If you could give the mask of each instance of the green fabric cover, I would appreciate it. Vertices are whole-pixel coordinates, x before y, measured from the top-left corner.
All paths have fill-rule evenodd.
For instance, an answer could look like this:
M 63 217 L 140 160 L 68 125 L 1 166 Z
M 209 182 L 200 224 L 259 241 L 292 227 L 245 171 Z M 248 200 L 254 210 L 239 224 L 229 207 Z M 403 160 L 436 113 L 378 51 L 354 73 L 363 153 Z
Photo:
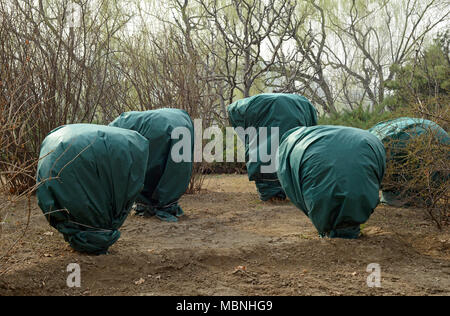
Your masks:
M 95 254 L 105 254 L 109 247 L 116 242 L 120 235 L 119 229 L 127 217 L 138 194 L 143 189 L 145 169 L 148 157 L 148 141 L 137 132 L 104 126 L 85 124 L 76 124 L 63 126 L 51 132 L 45 139 L 41 147 L 37 173 L 37 179 L 38 183 L 42 182 L 37 190 L 38 203 L 50 224 L 64 235 L 65 240 L 77 251 Z
M 267 201 L 272 198 L 276 198 L 278 199 L 285 200 L 286 199 L 286 195 L 284 191 L 281 186 L 280 182 L 277 180 L 266 180 L 262 181 L 260 180 L 256 180 L 255 183 L 261 200 L 263 201 Z
M 192 162 L 194 146 L 194 130 L 192 121 L 189 115 L 184 110 L 164 108 L 160 109 L 141 112 L 128 112 L 124 113 L 109 125 L 136 131 L 148 139 L 149 143 L 148 149 L 149 153 L 148 165 L 145 175 L 145 181 L 144 188 L 138 198 L 137 213 L 146 216 L 156 216 L 160 219 L 165 221 L 176 222 L 178 217 L 183 215 L 183 210 L 178 204 L 178 200 L 186 191 L 190 182 L 193 164 Z M 175 139 L 171 139 L 172 131 L 176 128 L 186 128 L 189 132 L 191 137 L 190 142 L 191 145 L 190 160 L 177 163 L 172 160 L 171 153 L 172 147 L 181 140 Z
M 360 231 L 360 224 L 365 223 L 379 203 L 379 190 L 385 170 L 385 150 L 381 142 L 369 132 L 355 128 L 336 126 L 315 126 L 313 127 L 301 127 L 293 129 L 284 135 L 279 150 L 279 162 L 278 177 L 284 190 L 291 201 L 309 217 L 321 236 L 327 236 L 333 238 L 358 238 Z
M 265 149 L 266 143 L 258 143 L 258 146 L 263 145 L 264 151 L 271 153 L 271 127 L 278 127 L 280 140 L 284 133 L 295 127 L 302 126 L 312 126 L 317 125 L 317 111 L 308 99 L 302 96 L 293 94 L 280 94 L 270 93 L 268 94 L 262 94 L 239 100 L 228 106 L 228 111 L 230 123 L 234 128 L 241 127 L 245 130 L 250 127 L 254 127 L 259 131 L 259 127 L 268 127 L 267 150 Z M 242 140 L 245 146 L 246 162 L 249 179 L 251 181 L 255 181 L 261 200 L 266 201 L 273 197 L 285 199 L 286 196 L 278 180 L 276 172 L 272 173 L 261 173 L 261 166 L 270 165 L 270 163 L 264 163 L 260 161 L 258 147 L 258 159 L 254 162 L 250 161 L 249 156 L 249 136 Z
M 403 151 L 411 139 L 432 133 L 437 141 L 448 146 L 450 145 L 450 138 L 446 131 L 437 124 L 429 120 L 418 118 L 401 117 L 397 119 L 380 122 L 369 130 L 369 131 L 381 140 L 386 148 L 387 151 L 390 152 L 389 159 L 397 160 L 400 161 L 404 155 Z M 380 201 L 389 205 L 398 207 L 403 205 L 398 192 L 383 190 Z M 442 181 L 442 175 L 436 174 L 436 181 Z
M 447 132 L 437 124 L 429 120 L 418 118 L 403 117 L 398 119 L 381 122 L 374 126 L 369 131 L 380 139 L 385 144 L 392 143 L 400 149 L 405 147 L 408 141 L 412 138 L 426 134 L 433 133 L 437 140 L 438 140 L 443 144 L 450 145 L 450 138 Z

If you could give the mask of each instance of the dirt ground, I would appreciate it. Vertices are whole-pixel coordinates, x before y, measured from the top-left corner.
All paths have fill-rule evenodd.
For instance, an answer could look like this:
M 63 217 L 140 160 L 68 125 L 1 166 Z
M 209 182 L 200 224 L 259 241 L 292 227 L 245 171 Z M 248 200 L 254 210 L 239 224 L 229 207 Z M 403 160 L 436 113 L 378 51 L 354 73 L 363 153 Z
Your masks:
M 427 221 L 420 210 L 395 208 L 380 206 L 363 230 L 364 236 L 356 241 L 320 239 L 308 218 L 289 202 L 265 203 L 259 200 L 253 183 L 248 182 L 246 176 L 208 176 L 206 190 L 200 194 L 184 196 L 180 203 L 186 214 L 178 223 L 164 223 L 155 218 L 142 218 L 130 215 L 121 230 L 122 238 L 111 247 L 108 255 L 90 256 L 73 252 L 58 232 L 49 226 L 33 199 L 31 223 L 26 234 L 10 256 L 0 261 L 0 295 L 132 295 L 143 296 L 166 295 L 404 295 L 450 295 L 450 228 L 440 231 Z M 26 211 L 26 201 L 15 204 L 0 236 L 0 259 L 18 236 L 17 230 L 23 222 Z M 66 281 L 68 276 L 67 267 L 69 263 L 79 263 L 81 270 L 81 288 L 67 288 Z M 372 263 L 380 264 L 381 271 L 381 288 L 369 288 L 366 282 L 368 275 L 367 266 Z

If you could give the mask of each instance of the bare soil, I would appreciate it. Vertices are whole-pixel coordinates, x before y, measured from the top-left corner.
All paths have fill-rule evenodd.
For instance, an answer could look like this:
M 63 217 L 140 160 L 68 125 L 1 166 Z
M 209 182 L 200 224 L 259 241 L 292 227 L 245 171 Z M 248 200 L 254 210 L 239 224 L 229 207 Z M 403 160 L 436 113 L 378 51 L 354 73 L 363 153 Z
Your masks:
M 289 202 L 260 202 L 254 184 L 241 175 L 208 176 L 205 190 L 201 194 L 184 196 L 180 203 L 186 214 L 178 223 L 164 223 L 155 218 L 142 218 L 130 215 L 121 230 L 122 238 L 112 246 L 108 255 L 90 256 L 73 252 L 58 232 L 49 226 L 38 207 L 35 200 L 31 201 L 31 222 L 24 236 L 9 256 L 0 260 L 0 295 L 210 295 L 450 295 L 450 229 L 439 230 L 427 220 L 421 210 L 380 206 L 363 229 L 364 236 L 358 240 L 321 239 L 307 217 Z M 0 235 L 0 259 L 20 236 L 27 213 L 26 200 L 14 205 Z M 69 263 L 78 263 L 81 268 L 81 288 L 67 288 L 66 281 L 68 276 L 67 267 Z M 366 281 L 368 276 L 367 265 L 377 262 L 381 268 L 381 288 L 368 288 Z

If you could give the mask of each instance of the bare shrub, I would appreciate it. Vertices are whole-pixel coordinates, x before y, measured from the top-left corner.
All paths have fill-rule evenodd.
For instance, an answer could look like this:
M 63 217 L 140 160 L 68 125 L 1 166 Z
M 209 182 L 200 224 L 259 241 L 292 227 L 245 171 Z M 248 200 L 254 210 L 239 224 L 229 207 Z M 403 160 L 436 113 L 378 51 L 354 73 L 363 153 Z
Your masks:
M 192 119 L 202 119 L 203 129 L 215 123 L 222 123 L 221 108 L 217 102 L 217 84 L 209 78 L 212 65 L 204 62 L 208 57 L 195 47 L 188 37 L 183 34 L 178 27 L 167 26 L 161 34 L 140 34 L 138 39 L 129 44 L 126 55 L 122 61 L 126 64 L 122 66 L 123 75 L 131 84 L 135 93 L 130 94 L 138 98 L 128 98 L 118 112 L 130 110 L 149 110 L 161 108 L 179 108 L 185 110 Z M 193 194 L 200 192 L 207 173 L 207 167 L 205 163 L 194 163 L 191 180 L 187 193 Z
M 427 98 L 426 101 L 422 101 L 418 98 L 411 111 L 416 114 L 416 115 L 435 122 L 448 132 L 450 129 L 450 106 L 449 108 L 450 100 L 450 94 L 444 94 L 446 95 L 435 96 Z
M 405 206 L 418 208 L 424 210 L 428 218 L 434 222 L 439 229 L 449 224 L 450 216 L 450 145 L 441 143 L 435 130 L 429 129 L 426 133 L 419 136 L 410 138 L 408 141 L 400 140 L 392 140 L 386 144 L 388 161 L 386 173 L 383 183 L 383 191 L 393 192 L 400 203 Z M 438 116 L 445 120 L 445 114 L 435 112 L 434 117 Z M 423 105 L 417 108 L 423 109 Z
M 119 34 L 128 22 L 130 18 L 117 3 L 99 2 L 77 2 L 80 19 L 76 26 L 69 25 L 67 20 L 73 0 L 65 0 L 49 3 L 45 1 L 18 0 L 0 1 L 0 118 L 2 127 L 0 161 L 0 171 L 9 191 L 14 194 L 20 194 L 35 184 L 34 176 L 40 145 L 47 134 L 53 129 L 62 125 L 76 123 L 104 123 L 105 115 L 101 110 L 112 101 L 119 102 L 124 98 L 119 95 L 124 90 L 116 88 L 121 78 L 117 78 L 116 62 L 113 56 L 117 49 Z
M 193 168 L 193 170 L 190 183 L 186 192 L 186 194 L 195 194 L 200 193 L 204 185 L 208 172 L 209 168 L 206 163 L 202 162 L 203 163 L 194 163 Z
M 36 182 L 34 177 L 40 141 L 36 134 L 37 125 L 38 109 L 39 103 L 31 104 L 28 97 L 24 92 L 28 84 L 30 83 L 28 74 L 25 70 L 22 75 L 12 79 L 7 73 L 7 68 L 5 72 L 0 73 L 0 77 L 5 84 L 2 84 L 0 92 L 0 183 L 9 194 L 21 194 L 33 186 Z

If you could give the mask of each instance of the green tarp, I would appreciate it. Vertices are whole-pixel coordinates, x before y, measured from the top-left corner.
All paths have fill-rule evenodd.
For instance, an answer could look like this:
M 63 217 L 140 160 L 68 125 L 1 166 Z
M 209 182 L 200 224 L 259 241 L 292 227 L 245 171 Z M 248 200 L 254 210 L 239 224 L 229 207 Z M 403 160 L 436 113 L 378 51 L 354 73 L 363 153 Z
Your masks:
M 190 182 L 193 164 L 192 163 L 194 144 L 194 130 L 192 121 L 187 112 L 177 109 L 165 109 L 152 110 L 143 112 L 128 112 L 124 113 L 109 125 L 136 131 L 148 139 L 149 143 L 148 149 L 149 156 L 145 179 L 144 189 L 139 196 L 138 201 L 137 213 L 148 216 L 156 215 L 160 220 L 175 222 L 179 216 L 183 215 L 183 211 L 178 204 L 178 200 L 186 191 Z M 189 133 L 190 137 L 189 145 L 191 150 L 188 161 L 176 162 L 172 159 L 171 151 L 174 145 L 180 141 L 179 139 L 172 139 L 172 131 L 176 128 L 183 129 Z
M 76 124 L 61 127 L 51 132 L 45 139 L 41 147 L 40 158 L 38 165 L 37 180 L 40 185 L 37 190 L 38 203 L 50 224 L 64 235 L 65 240 L 77 251 L 95 254 L 105 254 L 109 247 L 116 242 L 120 235 L 119 229 L 125 220 L 138 194 L 142 190 L 144 182 L 144 175 L 148 157 L 148 141 L 137 132 L 104 126 L 84 124 Z
M 228 111 L 230 123 L 235 129 L 239 127 L 245 129 L 253 127 L 257 129 L 258 137 L 258 141 L 257 148 L 258 152 L 257 159 L 253 162 L 250 158 L 251 140 L 248 135 L 242 140 L 245 146 L 246 162 L 249 179 L 251 181 L 255 181 L 261 200 L 265 201 L 274 197 L 284 199 L 286 196 L 278 180 L 276 171 L 269 173 L 261 172 L 261 167 L 270 165 L 270 162 L 262 162 L 259 153 L 261 152 L 268 153 L 272 152 L 271 143 L 272 127 L 279 127 L 279 140 L 285 132 L 295 127 L 302 126 L 312 126 L 317 125 L 317 112 L 313 105 L 305 97 L 293 94 L 261 94 L 255 96 L 236 101 L 228 107 Z M 261 140 L 259 132 L 259 127 L 267 127 L 267 141 Z M 277 148 L 272 151 L 276 152 Z
M 374 126 L 369 131 L 381 140 L 390 154 L 388 155 L 390 160 L 396 160 L 401 163 L 404 158 L 404 150 L 411 139 L 431 134 L 438 141 L 442 144 L 449 146 L 450 144 L 450 138 L 446 131 L 437 124 L 429 120 L 418 118 L 401 117 L 397 119 L 381 122 Z M 400 206 L 403 204 L 400 200 L 399 196 L 399 192 L 389 191 L 383 190 L 381 201 L 384 203 L 394 206 Z
M 309 217 L 321 236 L 327 236 L 333 238 L 357 238 L 360 233 L 360 224 L 365 223 L 379 203 L 379 190 L 385 170 L 385 150 L 381 142 L 369 132 L 355 128 L 336 126 L 315 126 L 295 128 L 284 135 L 279 150 L 279 163 L 278 176 L 282 186 L 290 200 Z
M 437 124 L 429 120 L 418 118 L 403 117 L 398 119 L 381 122 L 374 126 L 369 131 L 380 139 L 385 144 L 391 143 L 398 147 L 399 150 L 405 147 L 408 141 L 412 138 L 427 134 L 432 133 L 437 140 L 443 144 L 450 145 L 450 138 L 446 131 Z

